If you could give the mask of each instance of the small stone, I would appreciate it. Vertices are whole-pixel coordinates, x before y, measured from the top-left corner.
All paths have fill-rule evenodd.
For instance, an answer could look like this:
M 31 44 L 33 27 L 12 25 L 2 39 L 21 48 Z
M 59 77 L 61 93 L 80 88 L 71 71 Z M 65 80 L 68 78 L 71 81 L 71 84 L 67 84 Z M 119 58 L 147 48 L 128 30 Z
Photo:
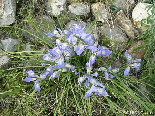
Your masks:
M 10 58 L 8 56 L 4 55 L 5 56 L 0 57 L 0 67 L 1 67 L 9 62 Z
M 13 23 L 14 23 L 15 19 L 15 16 L 16 12 L 15 14 L 16 8 L 16 0 L 0 0 L 0 26 L 9 25 Z
M 66 0 L 47 0 L 49 1 L 45 4 L 47 4 L 46 7 L 47 5 L 46 9 L 48 13 L 52 13 L 52 15 L 57 16 L 55 15 L 59 15 L 62 13 L 60 12 L 66 9 L 65 6 L 65 4 Z
M 139 35 L 138 31 L 133 28 L 131 21 L 127 18 L 122 10 L 121 10 L 118 12 L 117 13 L 116 19 L 118 24 L 121 28 L 128 36 L 128 37 L 133 39 L 137 36 Z
M 138 3 L 134 9 L 133 8 L 132 16 L 133 22 L 137 27 L 143 31 L 145 31 L 147 29 L 144 24 L 144 26 L 141 26 L 141 21 L 142 19 L 146 19 L 148 17 L 148 13 L 151 14 L 151 10 L 148 11 L 150 12 L 147 12 L 148 8 L 147 9 L 148 5 L 151 5 L 147 3 Z
M 70 12 L 76 15 L 85 15 L 89 13 L 90 11 L 90 6 L 86 3 L 72 3 L 72 4 L 68 6 Z
M 119 8 L 123 10 L 124 12 L 128 14 L 132 9 L 134 7 L 135 1 L 136 0 L 116 0 L 113 2 L 113 6 L 114 5 Z
M 106 5 L 100 2 L 97 3 L 95 3 L 91 5 L 92 12 L 95 17 L 96 17 L 97 21 L 100 21 L 104 23 L 105 21 L 105 19 L 106 21 L 109 16 L 109 12 L 106 10 L 105 6 Z
M 146 52 L 144 42 L 145 41 L 141 40 L 137 42 L 132 44 L 128 50 L 127 49 L 128 54 L 130 54 L 135 60 L 135 58 L 142 59 L 143 59 Z M 137 48 L 138 48 L 138 47 L 142 47 L 137 51 L 133 51 Z
M 105 35 L 107 38 L 108 39 L 112 40 L 114 42 L 120 42 L 118 43 L 123 42 L 127 42 L 128 41 L 128 37 L 127 39 L 124 33 L 123 33 L 121 29 L 116 26 L 114 28 L 110 28 L 110 25 L 106 24 L 104 24 L 104 25 L 100 27 L 99 31 L 101 35 Z
M 4 50 L 7 51 L 15 51 L 15 47 L 14 49 L 15 45 L 18 45 L 20 43 L 15 39 L 9 38 L 7 39 L 1 40 L 3 47 Z

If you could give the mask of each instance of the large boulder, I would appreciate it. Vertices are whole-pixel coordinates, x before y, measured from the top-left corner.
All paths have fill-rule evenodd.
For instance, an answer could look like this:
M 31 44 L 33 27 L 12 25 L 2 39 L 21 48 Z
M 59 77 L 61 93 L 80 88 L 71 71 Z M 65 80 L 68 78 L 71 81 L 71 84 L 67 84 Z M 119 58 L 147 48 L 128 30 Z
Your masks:
M 138 3 L 134 9 L 133 10 L 132 15 L 133 23 L 138 27 L 140 31 L 144 31 L 148 28 L 145 27 L 145 23 L 142 27 L 141 24 L 141 20 L 144 19 L 145 19 L 149 16 L 148 13 L 151 14 L 151 13 L 150 9 L 147 13 L 148 7 L 147 9 L 148 5 L 151 5 L 147 3 Z
M 92 12 L 95 17 L 97 20 L 97 21 L 101 21 L 103 23 L 107 20 L 109 16 L 110 16 L 108 11 L 106 10 L 105 6 L 106 5 L 100 2 L 96 3 L 95 3 L 91 5 Z
M 15 22 L 16 7 L 16 0 L 0 0 L 0 26 L 10 25 L 11 24 Z

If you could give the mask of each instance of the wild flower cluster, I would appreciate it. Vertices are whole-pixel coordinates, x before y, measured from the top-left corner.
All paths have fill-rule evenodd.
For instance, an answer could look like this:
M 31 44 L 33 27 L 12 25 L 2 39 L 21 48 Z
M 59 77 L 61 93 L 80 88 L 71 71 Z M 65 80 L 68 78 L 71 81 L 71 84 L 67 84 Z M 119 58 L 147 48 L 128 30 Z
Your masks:
M 25 78 L 24 81 L 29 82 L 33 81 L 35 82 L 34 86 L 37 92 L 41 90 L 39 83 L 42 79 L 45 79 L 49 74 L 49 79 L 58 78 L 58 77 L 60 73 L 72 71 L 73 72 L 77 75 L 80 73 L 76 71 L 76 67 L 73 65 L 69 63 L 70 58 L 74 56 L 75 54 L 79 55 L 83 54 L 85 50 L 89 50 L 90 51 L 90 55 L 89 60 L 86 64 L 86 68 L 87 72 L 82 76 L 78 78 L 78 82 L 80 86 L 84 81 L 84 86 L 85 84 L 86 88 L 91 88 L 86 92 L 85 97 L 90 97 L 94 92 L 96 95 L 103 96 L 108 96 L 108 94 L 106 91 L 105 86 L 96 79 L 94 78 L 98 76 L 98 72 L 91 73 L 93 72 L 93 65 L 95 62 L 97 57 L 100 56 L 107 56 L 112 53 L 110 50 L 106 49 L 99 45 L 96 45 L 94 40 L 91 34 L 85 33 L 85 28 L 81 28 L 78 24 L 74 24 L 72 29 L 63 31 L 59 28 L 56 29 L 58 30 L 54 30 L 53 33 L 48 33 L 45 35 L 52 37 L 56 37 L 56 47 L 53 48 L 48 50 L 48 53 L 43 56 L 44 61 L 52 62 L 50 65 L 45 62 L 42 63 L 43 66 L 48 66 L 48 67 L 44 73 L 40 74 L 40 76 L 36 75 L 32 70 L 27 71 L 28 77 Z M 137 72 L 139 70 L 140 66 L 141 59 L 139 59 L 133 60 L 131 56 L 126 52 L 125 51 L 125 55 L 128 61 L 128 65 L 124 72 L 124 76 L 128 75 L 130 71 L 130 68 L 136 68 Z M 115 77 L 112 73 L 116 73 L 119 72 L 119 68 L 112 69 L 111 65 L 109 68 L 102 67 L 98 68 L 98 71 L 103 71 L 105 76 L 105 79 L 108 80 Z M 52 65 L 53 61 L 56 64 Z

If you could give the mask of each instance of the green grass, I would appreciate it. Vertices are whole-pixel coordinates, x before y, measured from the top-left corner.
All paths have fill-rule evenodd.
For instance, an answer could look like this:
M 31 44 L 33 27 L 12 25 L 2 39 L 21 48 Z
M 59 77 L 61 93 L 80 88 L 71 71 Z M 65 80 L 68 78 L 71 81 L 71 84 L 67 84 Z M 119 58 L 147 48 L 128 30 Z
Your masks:
M 155 57 L 154 50 L 155 52 L 154 24 L 151 25 L 147 31 L 143 32 L 143 36 L 140 37 L 145 40 L 146 48 L 146 54 L 144 59 L 142 62 L 141 71 L 137 73 L 134 73 L 134 76 L 130 76 L 124 77 L 122 72 L 124 71 L 125 66 L 120 69 L 120 73 L 115 74 L 116 78 L 109 81 L 106 81 L 103 77 L 103 73 L 99 73 L 98 81 L 103 82 L 109 95 L 111 95 L 107 97 L 103 96 L 97 96 L 93 94 L 90 98 L 84 98 L 85 93 L 88 89 L 84 85 L 80 86 L 78 84 L 78 78 L 86 73 L 85 66 L 86 61 L 88 61 L 90 54 L 87 54 L 80 57 L 73 58 L 70 62 L 75 65 L 80 74 L 75 76 L 75 74 L 71 72 L 65 73 L 61 73 L 58 79 L 54 79 L 50 80 L 47 78 L 41 82 L 41 92 L 36 92 L 34 89 L 34 82 L 27 83 L 22 80 L 27 76 L 26 71 L 30 70 L 34 70 L 35 73 L 39 75 L 46 70 L 46 67 L 41 66 L 39 62 L 43 60 L 42 55 L 48 52 L 39 50 L 42 46 L 46 46 L 52 49 L 55 45 L 55 41 L 51 41 L 43 32 L 42 30 L 48 30 L 52 32 L 52 28 L 55 28 L 55 25 L 59 25 L 62 30 L 65 24 L 61 21 L 65 15 L 57 17 L 57 21 L 52 24 L 47 23 L 44 19 L 42 25 L 34 18 L 37 14 L 29 12 L 36 10 L 33 6 L 39 6 L 39 10 L 40 15 L 45 13 L 41 10 L 45 7 L 38 4 L 43 1 L 33 2 L 29 1 L 25 3 L 19 0 L 21 7 L 17 14 L 19 13 L 19 17 L 17 17 L 17 22 L 11 26 L 0 27 L 4 30 L 5 35 L 16 37 L 21 44 L 17 47 L 17 52 L 4 52 L 12 59 L 8 69 L 2 68 L 0 70 L 0 78 L 1 82 L 0 91 L 1 110 L 0 115 L 9 116 L 23 115 L 34 116 L 51 115 L 58 116 L 56 115 L 64 116 L 77 115 L 86 116 L 123 115 L 131 115 L 131 111 L 135 111 L 137 115 L 141 115 L 144 113 L 154 113 L 155 105 L 155 66 L 152 62 L 152 58 Z M 115 48 L 111 48 L 113 52 L 110 59 L 104 60 L 100 56 L 94 68 L 95 71 L 99 66 L 103 66 L 107 67 L 114 62 L 116 58 L 121 58 L 124 63 L 126 58 L 123 55 L 123 50 L 115 51 Z M 32 51 L 22 51 L 23 47 L 23 43 L 27 43 L 28 42 L 34 46 Z M 92 26 L 97 23 L 95 19 L 90 26 Z M 103 46 L 107 41 L 102 40 Z M 125 45 L 130 43 L 124 43 Z M 90 29 L 88 27 L 87 31 Z

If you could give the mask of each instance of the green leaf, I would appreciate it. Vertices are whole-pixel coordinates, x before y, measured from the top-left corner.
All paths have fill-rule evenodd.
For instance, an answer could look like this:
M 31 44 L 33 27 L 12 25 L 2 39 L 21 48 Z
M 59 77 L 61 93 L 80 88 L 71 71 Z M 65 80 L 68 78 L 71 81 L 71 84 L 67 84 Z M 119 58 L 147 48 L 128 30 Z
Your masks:
M 110 8 L 114 13 L 116 13 L 121 10 L 121 9 L 115 6 L 116 5 L 111 5 Z

